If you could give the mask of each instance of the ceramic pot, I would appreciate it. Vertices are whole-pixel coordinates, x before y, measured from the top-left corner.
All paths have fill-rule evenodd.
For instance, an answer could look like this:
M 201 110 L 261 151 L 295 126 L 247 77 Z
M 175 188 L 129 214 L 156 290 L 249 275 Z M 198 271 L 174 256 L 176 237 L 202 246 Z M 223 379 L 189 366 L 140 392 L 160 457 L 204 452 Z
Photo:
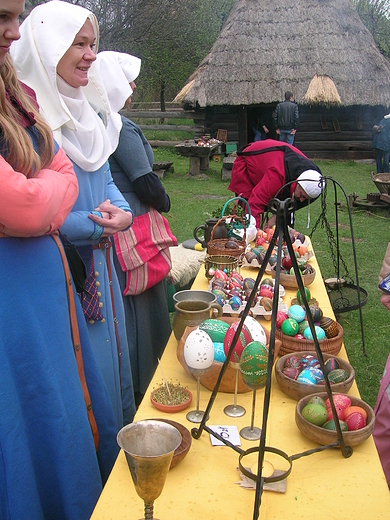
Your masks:
M 182 336 L 187 326 L 195 327 L 199 325 L 204 321 L 214 316 L 220 317 L 222 314 L 222 308 L 217 302 L 209 303 L 198 300 L 184 300 L 186 301 L 181 301 L 175 304 L 175 309 L 176 311 L 173 320 L 173 329 L 175 337 L 178 341 Z
M 197 226 L 194 230 L 193 235 L 196 240 L 201 244 L 203 248 L 206 248 L 208 243 L 210 239 L 211 233 L 214 227 L 220 219 L 215 218 L 205 220 L 205 224 Z M 213 237 L 215 239 L 228 238 L 228 234 L 226 226 L 225 221 L 222 220 L 215 229 Z M 198 234 L 203 229 L 203 237 L 199 237 Z

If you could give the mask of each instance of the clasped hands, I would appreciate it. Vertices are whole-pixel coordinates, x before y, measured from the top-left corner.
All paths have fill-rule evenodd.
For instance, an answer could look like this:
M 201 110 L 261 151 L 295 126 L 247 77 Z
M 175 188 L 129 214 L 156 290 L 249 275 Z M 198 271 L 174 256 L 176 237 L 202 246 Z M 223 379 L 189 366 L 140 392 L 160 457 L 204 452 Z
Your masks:
M 97 224 L 103 227 L 104 229 L 102 237 L 108 237 L 113 235 L 119 231 L 126 229 L 131 225 L 133 218 L 132 213 L 119 208 L 111 203 L 109 199 L 105 200 L 94 209 L 102 214 L 102 218 L 96 215 L 90 214 L 87 216 Z

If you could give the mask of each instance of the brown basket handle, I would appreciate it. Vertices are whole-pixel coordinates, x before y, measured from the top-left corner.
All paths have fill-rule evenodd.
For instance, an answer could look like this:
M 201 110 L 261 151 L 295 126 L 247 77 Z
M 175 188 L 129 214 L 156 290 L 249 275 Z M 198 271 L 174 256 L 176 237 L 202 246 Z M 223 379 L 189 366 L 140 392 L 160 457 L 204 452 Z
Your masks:
M 219 219 L 213 227 L 211 232 L 209 241 L 213 241 L 214 231 L 217 228 L 221 221 L 225 221 L 228 219 L 234 219 L 240 220 L 244 230 L 244 232 L 242 240 L 246 242 L 246 229 L 244 221 L 242 217 L 237 215 L 230 215 L 228 216 L 224 216 Z

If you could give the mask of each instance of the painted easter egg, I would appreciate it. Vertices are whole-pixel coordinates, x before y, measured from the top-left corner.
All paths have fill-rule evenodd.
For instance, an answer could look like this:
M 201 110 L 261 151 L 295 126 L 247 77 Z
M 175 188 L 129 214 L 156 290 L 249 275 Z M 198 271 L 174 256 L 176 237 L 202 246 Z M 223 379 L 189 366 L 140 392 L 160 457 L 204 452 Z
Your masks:
M 324 378 L 322 370 L 321 370 L 318 368 L 310 368 L 310 370 L 315 379 L 317 385 L 318 384 L 322 382 Z
M 254 341 L 258 341 L 263 344 L 267 346 L 267 337 L 263 327 L 261 325 L 256 319 L 250 316 L 247 316 L 244 321 L 244 324 L 248 329 L 251 334 L 252 338 Z
M 345 420 L 345 421 L 348 427 L 348 431 L 353 431 L 358 430 L 366 426 L 366 420 L 363 415 L 359 412 L 352 412 Z
M 306 301 L 309 301 L 311 297 L 311 295 L 310 290 L 306 287 L 305 286 L 304 291 L 306 299 Z M 303 301 L 302 295 L 300 290 L 298 290 L 296 295 L 299 303 L 301 304 L 305 303 Z
M 225 281 L 229 280 L 228 279 L 228 276 L 226 272 L 225 272 L 221 269 L 217 269 L 214 275 L 215 279 L 221 279 Z
M 223 363 L 225 361 L 226 357 L 225 355 L 223 342 L 213 342 L 214 350 L 214 361 L 217 362 Z
M 342 369 L 335 369 L 328 374 L 328 379 L 330 383 L 335 384 L 343 382 L 347 380 L 348 379 L 348 375 L 346 371 Z
M 325 363 L 325 370 L 328 375 L 331 371 L 332 371 L 339 368 L 339 364 L 336 358 L 329 358 Z
M 226 333 L 230 325 L 224 321 L 210 318 L 205 320 L 199 325 L 199 329 L 205 331 L 211 338 L 213 342 L 223 342 Z
M 336 394 L 332 396 L 333 401 L 336 407 L 339 406 L 344 409 L 350 406 L 351 406 L 351 399 L 345 394 Z M 326 408 L 327 407 L 328 409 L 331 405 L 328 397 L 325 401 Z
M 340 421 L 341 420 L 345 420 L 345 415 L 344 410 L 343 408 L 339 406 L 335 406 L 336 412 L 336 414 Z M 329 420 L 333 419 L 333 413 L 331 407 L 330 407 L 328 408 L 327 409 L 327 420 Z
M 320 322 L 320 321 L 323 316 L 323 312 L 320 308 L 319 306 L 311 304 L 310 306 L 309 304 L 309 308 L 314 322 Z
M 264 284 L 268 285 L 272 287 L 274 287 L 274 283 L 273 279 L 269 278 L 264 278 L 261 283 Z
M 310 369 L 303 369 L 300 373 L 297 378 L 297 381 L 303 384 L 308 385 L 312 385 L 316 384 L 316 380 Z
M 303 365 L 300 358 L 298 356 L 294 355 L 293 355 L 289 357 L 288 357 L 285 362 L 285 366 L 286 368 L 289 367 L 297 368 L 300 370 L 303 366 Z
M 282 371 L 283 374 L 287 377 L 291 379 L 296 380 L 299 374 L 300 373 L 298 368 L 290 367 L 285 367 Z
M 246 346 L 242 352 L 239 364 L 239 368 L 245 385 L 252 389 L 256 389 L 264 387 L 266 383 L 267 377 L 268 353 L 268 349 L 261 343 L 257 341 L 253 341 Z
M 336 427 L 334 419 L 332 419 L 327 421 L 321 426 L 327 430 L 336 431 Z M 341 431 L 348 431 L 348 427 L 347 425 L 343 420 L 339 420 L 340 427 Z
M 299 305 L 291 305 L 288 310 L 288 315 L 289 317 L 294 319 L 299 323 L 304 320 L 305 316 L 305 310 Z
M 315 326 L 315 330 L 318 341 L 325 339 L 325 333 L 323 329 L 318 326 Z M 313 340 L 313 336 L 311 331 L 310 328 L 306 328 L 303 333 L 306 340 Z
M 320 404 L 326 408 L 325 401 L 324 399 L 319 396 L 312 396 L 309 400 L 307 404 Z
M 259 296 L 268 298 L 272 300 L 273 296 L 273 290 L 266 286 L 261 286 L 259 289 Z
M 252 278 L 246 277 L 248 278 L 244 278 L 243 283 L 243 288 L 244 290 L 248 289 L 253 290 L 255 284 L 255 280 Z
M 306 367 L 313 367 L 318 365 L 319 363 L 316 357 L 310 354 L 305 354 L 307 355 L 302 356 L 301 360 L 302 364 Z
M 231 306 L 232 310 L 236 310 L 240 309 L 241 305 L 242 305 L 242 301 L 240 297 L 236 295 L 233 295 L 229 300 L 229 305 Z
M 249 252 L 245 253 L 245 259 L 246 259 L 248 263 L 250 263 L 254 260 L 256 260 L 257 256 L 253 251 L 247 251 Z
M 344 413 L 345 418 L 347 418 L 350 414 L 354 412 L 358 412 L 362 414 L 366 421 L 367 419 L 367 413 L 365 409 L 359 406 L 355 405 L 348 406 L 350 407 L 345 408 Z
M 326 422 L 327 418 L 327 413 L 325 408 L 320 404 L 306 404 L 303 408 L 301 413 L 304 418 L 310 423 L 318 426 L 322 426 Z
M 280 329 L 281 329 L 281 326 L 284 320 L 288 318 L 288 314 L 282 311 L 277 311 L 276 320 L 276 327 Z
M 260 305 L 263 306 L 266 311 L 271 311 L 272 309 L 272 299 L 267 297 L 262 297 L 260 300 Z
M 244 330 L 244 326 L 250 338 L 249 330 L 243 325 L 243 326 L 238 339 L 232 353 L 230 357 L 230 362 L 238 363 L 243 350 L 248 343 L 253 340 L 248 341 L 245 339 Z M 225 335 L 224 342 L 224 350 L 226 356 L 228 353 L 237 329 L 239 322 L 235 322 L 230 325 Z
M 282 332 L 287 335 L 290 336 L 294 336 L 298 331 L 298 323 L 295 319 L 291 318 L 287 318 L 287 319 L 283 321 L 281 328 Z
M 338 325 L 336 321 L 328 317 L 322 317 L 320 321 L 320 325 L 324 330 L 326 335 L 329 339 L 334 337 L 338 337 L 339 331 Z
M 189 333 L 184 345 L 184 358 L 190 371 L 195 373 L 197 375 L 207 371 L 211 366 L 214 360 L 214 346 L 210 337 L 206 332 L 199 329 L 199 327 Z

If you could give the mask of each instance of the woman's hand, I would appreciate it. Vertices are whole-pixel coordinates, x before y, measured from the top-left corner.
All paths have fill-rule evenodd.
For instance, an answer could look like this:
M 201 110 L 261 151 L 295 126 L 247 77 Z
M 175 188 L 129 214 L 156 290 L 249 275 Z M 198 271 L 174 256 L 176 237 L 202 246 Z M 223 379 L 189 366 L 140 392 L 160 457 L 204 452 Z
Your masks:
M 390 294 L 383 293 L 380 298 L 380 302 L 389 310 L 390 310 Z
M 98 206 L 95 210 L 99 211 L 103 214 L 103 219 L 90 213 L 89 218 L 98 224 L 104 227 L 104 231 L 101 237 L 108 237 L 113 235 L 119 231 L 123 230 L 130 226 L 134 217 L 131 212 L 125 211 L 112 204 L 108 198 Z

